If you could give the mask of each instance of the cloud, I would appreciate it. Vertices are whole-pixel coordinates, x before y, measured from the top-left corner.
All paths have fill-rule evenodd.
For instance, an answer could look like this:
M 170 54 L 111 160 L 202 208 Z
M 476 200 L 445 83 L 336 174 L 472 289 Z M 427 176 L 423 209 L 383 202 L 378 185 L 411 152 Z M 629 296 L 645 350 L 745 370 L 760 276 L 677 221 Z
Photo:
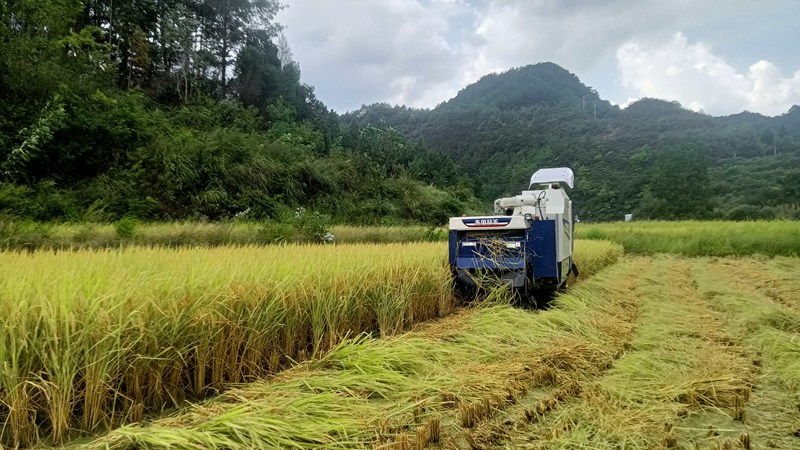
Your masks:
M 518 65 L 545 60 L 550 60 L 574 70 L 588 69 L 609 54 L 609 48 L 616 48 L 617 44 L 631 34 L 641 30 L 651 17 L 666 14 L 667 18 L 678 8 L 665 8 L 662 2 L 640 2 L 634 3 L 619 0 L 606 2 L 565 2 L 541 0 L 529 1 L 518 0 L 514 1 L 492 1 L 483 15 L 477 33 L 488 43 L 481 49 L 481 53 L 492 59 L 508 64 Z M 662 17 L 661 23 L 670 22 Z
M 454 80 L 460 81 L 459 71 L 465 64 L 465 55 L 447 41 L 451 30 L 450 20 L 469 9 L 462 2 L 448 1 L 384 0 L 379 2 L 355 0 L 305 0 L 289 6 L 278 19 L 288 26 L 285 32 L 301 65 L 304 80 L 315 87 L 321 99 L 341 111 L 358 108 L 361 104 L 380 101 L 417 106 L 428 105 L 430 97 L 442 89 L 449 91 Z
M 796 30 L 791 21 L 772 29 L 756 26 L 759 17 L 790 16 L 795 0 L 776 2 L 785 6 L 771 10 L 756 2 L 731 5 L 728 0 L 640 0 L 634 3 L 627 0 L 436 0 L 289 0 L 289 6 L 277 19 L 287 26 L 286 35 L 303 73 L 303 81 L 313 85 L 320 99 L 338 111 L 354 110 L 364 103 L 385 102 L 429 108 L 454 96 L 459 90 L 489 73 L 549 60 L 574 73 L 603 96 L 617 102 L 645 95 L 678 100 L 688 106 L 719 114 L 728 114 L 747 109 L 772 114 L 786 111 L 786 102 L 796 98 L 796 76 L 784 77 L 775 65 L 762 60 L 749 68 L 741 63 L 763 59 L 765 48 L 773 50 L 773 60 L 785 63 L 792 59 L 791 40 L 781 36 Z M 675 41 L 678 30 L 727 50 L 726 59 L 714 54 L 707 44 Z M 731 61 L 739 63 L 738 73 Z
M 789 77 L 785 77 L 774 63 L 762 60 L 751 65 L 746 72 L 739 72 L 723 58 L 713 53 L 712 47 L 701 42 L 691 44 L 683 33 L 676 33 L 672 39 L 663 44 L 643 43 L 633 39 L 620 46 L 615 54 L 623 85 L 632 91 L 634 97 L 653 97 L 678 101 L 686 107 L 716 115 L 730 114 L 744 110 L 770 115 L 778 115 L 787 111 L 793 104 L 800 103 L 800 70 Z
M 414 106 L 432 106 L 453 96 L 462 88 L 489 73 L 543 61 L 553 61 L 580 75 L 604 60 L 613 60 L 613 51 L 632 32 L 643 29 L 649 18 L 664 17 L 682 9 L 658 0 L 646 0 L 631 6 L 627 0 L 569 2 L 569 6 L 554 0 L 390 0 L 373 1 L 352 0 L 297 0 L 277 18 L 287 26 L 286 34 L 303 71 L 305 80 L 315 86 L 320 97 L 338 110 L 357 108 L 362 103 L 386 101 Z M 692 1 L 680 0 L 681 4 L 692 5 Z

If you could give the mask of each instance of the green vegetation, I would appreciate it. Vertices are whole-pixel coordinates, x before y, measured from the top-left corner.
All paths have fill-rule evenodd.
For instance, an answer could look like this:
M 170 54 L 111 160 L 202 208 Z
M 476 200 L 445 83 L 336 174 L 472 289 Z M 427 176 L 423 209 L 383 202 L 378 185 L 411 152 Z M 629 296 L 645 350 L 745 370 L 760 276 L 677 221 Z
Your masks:
M 300 70 L 273 19 L 280 6 L 276 0 L 135 1 L 122 3 L 105 1 L 73 2 L 27 0 L 0 4 L 0 216 L 41 221 L 112 222 L 129 218 L 150 221 L 246 219 L 284 221 L 301 207 L 339 222 L 388 225 L 411 223 L 437 224 L 477 206 L 472 192 L 461 184 L 462 173 L 448 157 L 406 137 L 387 126 L 368 127 L 343 133 L 335 115 L 314 96 L 313 88 L 300 82 Z
M 319 215 L 305 212 L 285 221 L 270 221 L 258 222 L 244 221 L 206 222 L 137 223 L 133 218 L 125 218 L 113 224 L 93 223 L 68 223 L 64 224 L 0 220 L 0 248 L 8 250 L 102 249 L 135 246 L 154 246 L 177 247 L 190 246 L 263 245 L 289 243 L 380 243 L 447 241 L 446 229 L 428 226 L 369 226 L 329 225 L 327 219 Z
M 781 116 L 770 118 L 748 112 L 726 117 L 713 117 L 684 109 L 678 103 L 644 98 L 621 110 L 601 99 L 597 92 L 581 83 L 575 75 L 552 63 L 540 63 L 489 75 L 460 91 L 459 95 L 429 111 L 382 104 L 366 106 L 341 118 L 344 125 L 353 128 L 386 123 L 452 157 L 471 177 L 473 190 L 486 202 L 521 191 L 534 170 L 544 167 L 570 166 L 576 173 L 576 187 L 571 195 L 579 218 L 592 221 L 618 220 L 628 212 L 647 219 L 763 219 L 800 217 L 800 170 L 800 105 Z
M 581 223 L 576 226 L 577 238 L 609 240 L 621 244 L 627 253 L 644 254 L 669 253 L 690 256 L 738 256 L 758 254 L 773 256 L 779 255 L 792 256 L 800 256 L 800 222 L 792 221 L 718 222 L 711 221 L 639 222 L 624 222 L 592 224 Z
M 375 104 L 341 116 L 328 109 L 300 79 L 300 70 L 274 17 L 281 7 L 276 0 L 131 1 L 121 5 L 105 0 L 70 2 L 26 0 L 0 5 L 0 216 L 40 221 L 113 222 L 128 218 L 144 221 L 251 219 L 284 222 L 300 207 L 340 223 L 368 225 L 442 224 L 447 217 L 480 210 L 496 197 L 518 193 L 536 168 L 570 165 L 579 180 L 572 196 L 579 217 L 590 221 L 617 219 L 628 212 L 649 219 L 742 219 L 797 218 L 800 214 L 800 134 L 798 106 L 774 119 L 748 113 L 717 118 L 683 109 L 678 104 L 645 98 L 622 110 L 603 99 L 571 73 L 548 62 L 488 75 L 431 111 Z

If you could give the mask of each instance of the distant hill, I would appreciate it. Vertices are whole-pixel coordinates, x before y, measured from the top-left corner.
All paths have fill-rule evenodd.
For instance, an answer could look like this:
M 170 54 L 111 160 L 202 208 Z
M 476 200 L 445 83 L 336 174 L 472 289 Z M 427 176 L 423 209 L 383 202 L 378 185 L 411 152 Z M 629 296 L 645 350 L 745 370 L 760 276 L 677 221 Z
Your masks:
M 431 110 L 381 104 L 365 106 L 340 118 L 345 128 L 356 129 L 370 125 L 390 126 L 450 156 L 470 176 L 473 188 L 484 201 L 518 192 L 537 168 L 551 166 L 570 166 L 576 171 L 575 210 L 587 220 L 612 220 L 631 212 L 640 217 L 664 218 L 709 217 L 729 218 L 800 217 L 794 182 L 800 183 L 800 106 L 774 118 L 747 112 L 725 117 L 715 117 L 685 109 L 678 103 L 645 97 L 622 109 L 601 98 L 595 90 L 583 84 L 575 75 L 553 63 L 540 63 L 486 76 L 460 91 L 455 97 Z
M 617 110 L 607 101 L 600 99 L 596 91 L 587 87 L 573 74 L 553 63 L 540 63 L 510 70 L 501 74 L 491 74 L 485 76 L 477 82 L 460 91 L 456 97 L 440 105 L 437 109 L 441 111 L 452 111 L 471 108 L 497 108 L 502 110 L 527 108 L 535 105 L 551 107 L 574 107 L 578 105 L 585 110 L 589 108 L 594 115 L 595 107 L 602 118 Z

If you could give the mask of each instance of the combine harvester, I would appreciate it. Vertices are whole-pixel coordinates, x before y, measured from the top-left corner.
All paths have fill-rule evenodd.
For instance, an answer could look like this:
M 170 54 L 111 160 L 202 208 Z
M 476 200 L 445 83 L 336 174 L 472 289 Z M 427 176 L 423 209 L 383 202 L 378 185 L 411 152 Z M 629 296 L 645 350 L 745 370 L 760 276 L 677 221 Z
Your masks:
M 489 216 L 451 218 L 449 222 L 449 261 L 455 288 L 462 295 L 471 296 L 484 292 L 499 284 L 511 286 L 520 301 L 548 300 L 555 291 L 565 288 L 569 274 L 579 274 L 572 257 L 574 248 L 572 206 L 566 190 L 574 186 L 574 174 L 570 168 L 549 168 L 536 171 L 531 178 L 529 189 L 514 197 L 500 198 L 495 201 L 495 215 Z

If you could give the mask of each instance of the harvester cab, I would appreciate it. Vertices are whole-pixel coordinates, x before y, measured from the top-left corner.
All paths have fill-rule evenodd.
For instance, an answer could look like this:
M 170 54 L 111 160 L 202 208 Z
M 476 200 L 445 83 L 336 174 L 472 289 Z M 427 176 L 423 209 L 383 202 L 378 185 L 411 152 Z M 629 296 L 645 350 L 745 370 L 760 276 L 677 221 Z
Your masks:
M 571 273 L 577 274 L 577 268 L 573 261 L 573 229 L 572 206 L 567 190 L 574 187 L 574 174 L 570 168 L 547 168 L 536 171 L 531 178 L 528 190 L 522 191 L 520 195 L 497 199 L 494 205 L 495 215 L 451 218 L 449 222 L 449 263 L 456 289 L 463 293 L 472 293 L 486 289 L 498 283 L 508 285 L 523 297 L 547 295 L 566 286 L 567 278 Z

